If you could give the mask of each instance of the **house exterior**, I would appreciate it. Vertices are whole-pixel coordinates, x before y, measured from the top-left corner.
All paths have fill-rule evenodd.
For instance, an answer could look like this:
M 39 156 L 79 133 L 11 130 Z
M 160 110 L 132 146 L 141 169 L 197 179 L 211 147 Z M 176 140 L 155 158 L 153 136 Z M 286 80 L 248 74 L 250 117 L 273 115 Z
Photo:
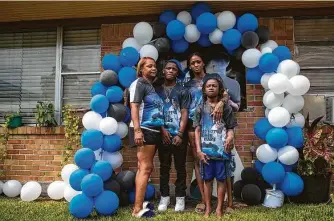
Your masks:
M 187 1 L 153 2 L 133 2 L 3 2 L 0 13 L 0 114 L 19 111 L 23 117 L 24 126 L 10 131 L 6 159 L 0 163 L 0 168 L 6 172 L 0 179 L 15 179 L 21 181 L 29 181 L 33 180 L 49 182 L 59 179 L 66 140 L 63 127 L 49 128 L 36 127 L 34 118 L 36 102 L 41 101 L 49 101 L 55 104 L 56 118 L 60 122 L 62 106 L 68 104 L 82 112 L 89 108 L 90 94 L 90 87 L 99 77 L 102 57 L 107 53 L 118 53 L 125 39 L 132 36 L 132 31 L 135 24 L 140 21 L 155 22 L 162 11 L 168 9 L 176 11 L 189 10 L 193 2 Z M 334 16 L 334 2 L 288 2 L 284 1 L 276 2 L 244 2 L 234 1 L 232 2 L 210 2 L 213 12 L 229 10 L 238 15 L 247 12 L 252 12 L 259 18 L 260 24 L 268 26 L 271 33 L 270 39 L 275 40 L 280 45 L 287 45 L 294 53 L 294 57 L 301 66 L 301 72 L 311 80 L 311 89 L 306 97 L 306 103 L 303 114 L 310 112 L 313 117 L 326 113 L 326 119 L 333 122 L 333 108 L 331 104 L 334 93 Z M 255 153 L 251 152 L 251 147 L 260 145 L 261 141 L 256 138 L 253 132 L 253 124 L 265 114 L 262 98 L 264 92 L 262 86 L 247 84 L 246 89 L 247 108 L 236 114 L 239 126 L 236 131 L 236 147 L 245 167 L 250 166 Z M 136 150 L 127 148 L 125 140 L 122 152 L 124 160 L 123 169 L 137 170 Z M 159 162 L 156 155 L 154 171 L 151 178 L 154 184 L 159 182 Z M 187 161 L 188 182 L 190 182 L 192 171 L 192 158 L 189 154 Z M 171 183 L 176 177 L 176 172 L 172 168 Z M 314 102 L 318 105 L 315 109 Z

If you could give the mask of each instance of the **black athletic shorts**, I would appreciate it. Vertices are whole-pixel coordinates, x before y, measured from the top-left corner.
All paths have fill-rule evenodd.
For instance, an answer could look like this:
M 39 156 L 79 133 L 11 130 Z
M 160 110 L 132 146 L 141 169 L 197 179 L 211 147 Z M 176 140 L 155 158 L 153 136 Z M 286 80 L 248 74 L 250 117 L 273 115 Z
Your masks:
M 156 132 L 148 129 L 142 128 L 140 129 L 142 130 L 144 137 L 144 145 L 157 145 L 161 138 L 161 134 L 160 132 Z M 137 146 L 134 139 L 135 138 L 134 133 L 134 129 L 133 127 L 129 127 L 129 147 L 133 147 L 132 148 Z M 153 130 L 157 130 L 159 129 L 155 129 Z

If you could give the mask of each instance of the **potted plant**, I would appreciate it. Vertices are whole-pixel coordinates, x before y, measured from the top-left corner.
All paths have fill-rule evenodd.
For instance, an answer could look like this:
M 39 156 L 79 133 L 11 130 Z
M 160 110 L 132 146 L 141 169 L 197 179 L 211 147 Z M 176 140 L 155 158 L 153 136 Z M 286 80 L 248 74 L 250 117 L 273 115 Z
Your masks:
M 332 168 L 334 161 L 334 125 L 329 124 L 322 122 L 320 122 L 323 116 L 316 119 L 310 124 L 309 121 L 309 114 L 308 114 L 305 125 L 303 135 L 304 133 L 304 147 L 300 154 L 300 159 L 298 163 L 297 171 L 304 181 L 304 190 L 302 194 L 292 199 L 294 202 L 303 203 L 322 203 L 330 201 L 330 184 L 332 172 Z
M 55 111 L 54 106 L 52 103 L 48 102 L 44 102 L 38 101 L 36 107 L 37 112 L 36 110 L 35 118 L 37 122 L 37 125 L 41 127 L 52 127 L 57 126 L 57 122 L 56 122 L 54 114 Z
M 19 112 L 15 113 L 11 113 L 7 114 L 3 117 L 5 117 L 5 124 L 7 127 L 12 129 L 22 126 L 22 117 L 19 113 Z

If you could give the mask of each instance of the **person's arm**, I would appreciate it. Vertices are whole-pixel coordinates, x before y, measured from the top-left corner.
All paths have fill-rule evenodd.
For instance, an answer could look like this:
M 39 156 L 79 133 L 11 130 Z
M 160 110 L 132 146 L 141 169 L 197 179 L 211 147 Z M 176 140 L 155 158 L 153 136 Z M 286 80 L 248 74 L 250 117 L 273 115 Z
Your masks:
M 223 90 L 223 95 L 221 99 L 217 104 L 214 109 L 213 113 L 212 113 L 214 121 L 216 122 L 220 122 L 223 116 L 224 105 L 228 102 L 229 97 L 227 92 L 224 88 Z
M 199 126 L 197 126 L 195 130 L 195 143 L 197 154 L 198 157 L 200 161 L 202 161 L 206 164 L 208 164 L 209 157 L 204 153 L 202 152 L 201 147 L 201 127 Z
M 237 112 L 239 110 L 240 106 L 240 102 L 238 103 L 233 102 L 230 98 L 228 101 L 228 103 L 232 108 L 234 112 Z
M 173 144 L 177 146 L 181 145 L 183 138 L 184 132 L 185 132 L 188 121 L 188 117 L 189 117 L 188 113 L 188 109 L 191 101 L 191 97 L 188 91 L 187 90 L 183 90 L 179 95 L 179 97 L 181 113 L 180 126 L 177 136 L 174 137 Z
M 237 125 L 237 123 L 234 117 L 234 114 L 231 106 L 227 104 L 224 109 L 224 111 L 223 118 L 226 126 L 227 132 L 226 138 L 225 141 L 225 148 L 226 152 L 230 152 L 233 147 L 232 146 L 233 141 L 234 137 L 234 129 Z

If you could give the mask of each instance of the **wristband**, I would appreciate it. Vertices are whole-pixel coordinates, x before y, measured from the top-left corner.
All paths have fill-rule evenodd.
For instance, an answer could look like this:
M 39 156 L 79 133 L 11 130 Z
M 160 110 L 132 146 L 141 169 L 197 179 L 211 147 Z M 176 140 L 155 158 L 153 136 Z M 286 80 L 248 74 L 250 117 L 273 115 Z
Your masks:
M 135 131 L 133 132 L 137 133 L 141 133 L 141 131 L 142 133 L 141 128 L 138 128 L 133 130 Z
M 178 131 L 177 136 L 180 136 L 178 137 L 183 138 L 183 132 Z

